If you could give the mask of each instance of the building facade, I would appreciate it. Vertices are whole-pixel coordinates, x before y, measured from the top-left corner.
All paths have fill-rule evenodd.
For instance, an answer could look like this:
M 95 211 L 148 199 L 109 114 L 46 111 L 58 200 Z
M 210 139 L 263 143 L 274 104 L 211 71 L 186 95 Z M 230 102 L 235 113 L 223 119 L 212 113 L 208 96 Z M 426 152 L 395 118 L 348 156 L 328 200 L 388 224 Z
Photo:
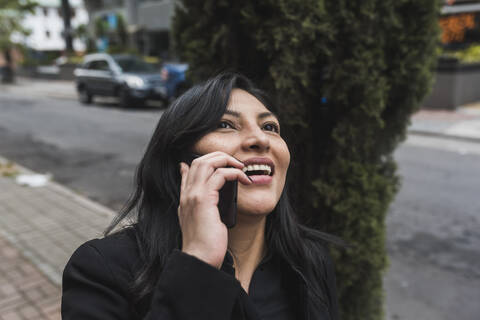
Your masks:
M 23 22 L 24 26 L 32 32 L 25 38 L 18 36 L 13 40 L 19 42 L 36 51 L 55 51 L 60 52 L 65 50 L 64 27 L 63 15 L 60 0 L 37 0 L 38 5 L 33 14 L 27 14 Z M 81 25 L 87 25 L 89 20 L 87 11 L 84 8 L 82 0 L 70 0 L 71 12 L 71 24 L 73 31 Z M 75 51 L 84 51 L 86 47 L 84 41 L 78 38 L 74 38 L 73 47 Z
M 174 12 L 174 0 L 85 0 L 85 4 L 91 18 L 90 29 L 91 34 L 95 36 L 95 21 L 99 19 L 105 19 L 109 16 L 119 14 L 123 17 L 125 22 L 129 40 L 131 47 L 137 49 L 141 54 L 165 58 L 169 56 L 170 42 L 170 38 L 169 34 L 171 26 L 171 22 Z

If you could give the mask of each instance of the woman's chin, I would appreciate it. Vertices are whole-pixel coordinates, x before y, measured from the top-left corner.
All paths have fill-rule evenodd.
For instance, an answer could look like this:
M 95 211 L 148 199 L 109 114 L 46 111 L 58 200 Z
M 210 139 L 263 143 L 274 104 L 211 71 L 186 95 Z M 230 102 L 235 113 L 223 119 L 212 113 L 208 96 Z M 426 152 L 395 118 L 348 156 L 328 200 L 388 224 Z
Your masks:
M 267 186 L 255 188 L 244 187 L 239 184 L 238 192 L 237 205 L 238 209 L 238 213 L 247 216 L 265 216 L 269 214 L 273 211 L 277 204 L 281 194 L 281 190 L 277 191 L 274 186 Z
M 237 204 L 238 211 L 240 214 L 247 215 L 256 215 L 263 216 L 267 215 L 272 212 L 276 205 L 276 201 L 271 201 L 266 200 L 262 201 L 248 201 L 247 203 L 243 203 L 239 201 Z

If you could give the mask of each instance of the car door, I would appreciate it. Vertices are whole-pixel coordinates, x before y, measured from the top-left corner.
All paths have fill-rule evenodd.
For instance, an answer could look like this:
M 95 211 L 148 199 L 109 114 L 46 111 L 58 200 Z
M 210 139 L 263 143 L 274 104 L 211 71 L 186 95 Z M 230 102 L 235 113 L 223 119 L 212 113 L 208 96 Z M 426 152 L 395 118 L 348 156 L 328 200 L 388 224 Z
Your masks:
M 112 72 L 107 61 L 103 59 L 98 59 L 91 62 L 89 66 L 89 78 L 90 82 L 89 87 L 93 94 L 102 95 L 110 95 L 110 90 L 111 84 Z
M 108 77 L 105 78 L 105 84 L 104 82 L 106 95 L 113 96 L 116 94 L 116 89 L 118 85 L 117 74 L 114 69 L 115 69 L 113 63 L 112 65 L 112 61 L 107 61 L 107 67 L 104 66 L 102 67 L 107 68 L 108 72 Z

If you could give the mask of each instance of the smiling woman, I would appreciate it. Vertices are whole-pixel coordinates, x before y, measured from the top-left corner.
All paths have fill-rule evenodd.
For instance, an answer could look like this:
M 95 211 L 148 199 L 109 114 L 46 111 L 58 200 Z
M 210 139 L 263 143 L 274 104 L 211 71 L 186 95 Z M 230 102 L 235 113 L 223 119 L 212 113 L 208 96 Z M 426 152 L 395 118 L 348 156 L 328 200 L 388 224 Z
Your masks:
M 290 159 L 289 149 L 280 133 L 280 124 L 267 97 L 245 77 L 227 72 L 194 87 L 175 100 L 160 120 L 137 171 L 135 192 L 125 208 L 107 229 L 105 238 L 92 240 L 84 244 L 73 254 L 64 271 L 62 304 L 63 319 L 299 319 L 338 319 L 335 279 L 333 264 L 324 246 L 333 237 L 298 224 L 285 190 Z M 236 222 L 230 229 L 222 222 L 219 208 L 220 195 L 226 181 L 238 180 Z M 190 162 L 193 154 L 200 155 Z M 130 218 L 130 224 L 123 221 Z

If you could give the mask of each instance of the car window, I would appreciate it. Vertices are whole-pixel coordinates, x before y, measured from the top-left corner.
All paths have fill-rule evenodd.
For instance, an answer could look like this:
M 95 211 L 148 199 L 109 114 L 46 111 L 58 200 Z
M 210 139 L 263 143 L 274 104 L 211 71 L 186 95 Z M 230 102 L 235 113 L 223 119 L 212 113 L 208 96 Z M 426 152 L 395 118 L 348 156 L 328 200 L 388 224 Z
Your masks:
M 119 65 L 123 72 L 155 72 L 156 68 L 152 65 L 141 60 L 137 58 L 129 57 L 116 57 L 118 58 L 114 58 L 118 65 Z
M 110 70 L 109 66 L 107 61 L 103 60 L 96 60 L 90 62 L 88 69 L 95 70 L 99 70 L 106 71 Z

